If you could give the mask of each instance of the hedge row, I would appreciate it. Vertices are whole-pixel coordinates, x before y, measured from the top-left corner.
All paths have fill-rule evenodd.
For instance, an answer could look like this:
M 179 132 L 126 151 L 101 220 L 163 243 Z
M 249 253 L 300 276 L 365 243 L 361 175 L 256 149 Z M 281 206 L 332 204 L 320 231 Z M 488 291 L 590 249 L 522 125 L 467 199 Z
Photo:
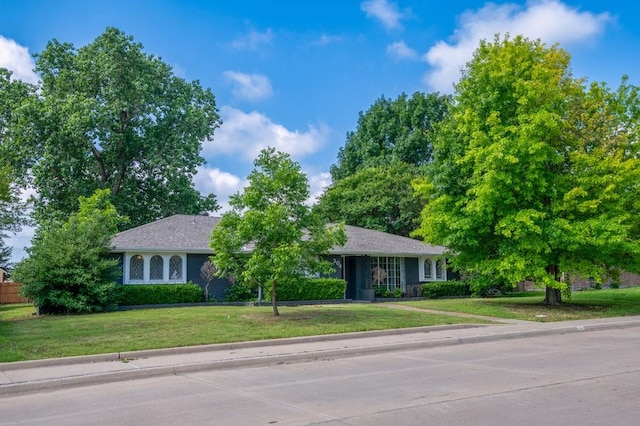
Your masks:
M 421 293 L 422 297 L 429 298 L 450 297 L 463 296 L 467 296 L 471 294 L 468 284 L 463 282 L 451 280 L 451 281 L 427 283 L 422 285 L 422 289 Z
M 124 306 L 131 305 L 175 304 L 182 303 L 197 303 L 203 301 L 203 290 L 197 285 L 190 282 L 185 284 L 122 285 L 120 288 L 119 304 Z
M 331 278 L 311 278 L 304 279 L 294 283 L 289 283 L 281 285 L 277 288 L 277 299 L 281 301 L 320 300 L 328 300 L 343 299 L 346 288 L 346 281 L 341 279 Z

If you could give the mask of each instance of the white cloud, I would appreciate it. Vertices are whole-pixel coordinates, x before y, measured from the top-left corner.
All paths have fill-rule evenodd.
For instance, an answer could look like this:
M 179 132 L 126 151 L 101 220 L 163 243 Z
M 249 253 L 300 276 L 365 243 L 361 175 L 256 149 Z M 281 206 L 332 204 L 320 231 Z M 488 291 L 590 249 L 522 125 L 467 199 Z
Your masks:
M 273 93 L 271 84 L 269 80 L 266 76 L 258 74 L 248 74 L 232 71 L 226 71 L 222 74 L 224 78 L 234 83 L 233 95 L 238 98 L 254 101 L 270 97 Z
M 344 36 L 322 34 L 319 38 L 311 42 L 312 47 L 313 46 L 324 46 L 335 43 L 340 42 L 344 40 Z
M 252 28 L 250 28 L 249 33 L 237 38 L 230 43 L 230 46 L 235 49 L 242 50 L 257 50 L 265 46 L 271 45 L 273 41 L 273 34 L 270 28 L 263 32 L 259 32 Z
M 12 248 L 12 257 L 11 255 L 12 262 L 17 262 L 27 257 L 27 252 L 26 254 L 25 248 L 31 246 L 31 241 L 33 237 L 35 232 L 35 228 L 30 226 L 23 226 L 21 231 L 16 234 L 8 234 L 7 238 L 4 239 L 6 246 Z
M 247 184 L 246 179 L 240 177 L 230 173 L 223 171 L 218 168 L 210 168 L 200 166 L 194 178 L 195 188 L 203 194 L 208 194 L 212 193 L 216 195 L 217 200 L 222 208 L 214 214 L 221 214 L 230 210 L 229 201 L 230 196 L 242 190 Z
M 217 130 L 213 141 L 204 141 L 202 155 L 206 158 L 214 157 L 220 155 L 237 155 L 248 161 L 253 161 L 262 149 L 272 147 L 279 151 L 287 152 L 294 157 L 302 157 L 317 152 L 327 139 L 330 131 L 326 125 L 322 124 L 318 126 L 309 125 L 306 131 L 290 130 L 281 124 L 275 123 L 266 116 L 256 111 L 247 113 L 228 106 L 223 106 L 219 112 L 223 120 L 223 125 Z
M 199 167 L 197 173 L 194 177 L 195 188 L 203 194 L 215 193 L 220 209 L 212 214 L 220 215 L 231 210 L 229 202 L 230 196 L 243 191 L 249 184 L 248 180 L 227 172 L 223 171 L 218 168 Z M 310 190 L 310 196 L 306 203 L 311 206 L 317 202 L 320 197 L 331 183 L 331 174 L 325 172 L 315 173 L 307 170 L 303 170 L 307 177 Z
M 418 57 L 418 55 L 416 51 L 409 47 L 403 41 L 400 41 L 389 44 L 387 47 L 387 54 L 398 59 L 414 59 Z
M 360 5 L 361 10 L 365 12 L 367 17 L 372 17 L 377 19 L 388 29 L 402 29 L 401 21 L 406 15 L 406 13 L 401 13 L 398 8 L 397 4 L 393 3 L 391 4 L 386 0 L 365 0 Z
M 28 48 L 22 46 L 13 40 L 0 36 L 0 67 L 11 70 L 13 73 L 12 77 L 28 83 L 36 84 L 38 81 L 38 75 L 32 70 L 36 67 L 33 59 L 29 53 Z
M 311 172 L 307 173 L 310 190 L 310 198 L 307 203 L 311 205 L 316 203 L 321 195 L 325 192 L 326 188 L 330 186 L 332 179 L 330 173 L 326 172 L 322 172 L 317 174 L 313 174 Z
M 508 33 L 514 36 L 521 34 L 531 39 L 539 39 L 548 44 L 559 43 L 563 45 L 586 41 L 602 32 L 604 27 L 614 19 L 607 13 L 596 14 L 572 8 L 557 0 L 538 0 L 529 2 L 524 7 L 514 4 L 497 5 L 491 2 L 477 11 L 467 11 L 460 16 L 459 25 L 451 38 L 451 42 L 439 41 L 425 54 L 424 59 L 435 69 L 426 75 L 425 82 L 431 88 L 440 92 L 449 93 L 453 90 L 453 84 L 459 80 L 461 69 L 472 57 L 481 39 L 492 41 L 495 35 Z

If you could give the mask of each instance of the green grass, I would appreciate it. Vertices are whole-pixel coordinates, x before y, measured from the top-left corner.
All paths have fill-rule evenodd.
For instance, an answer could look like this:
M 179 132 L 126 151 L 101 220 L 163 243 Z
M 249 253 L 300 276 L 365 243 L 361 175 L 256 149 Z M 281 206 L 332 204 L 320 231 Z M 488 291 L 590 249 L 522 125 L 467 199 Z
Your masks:
M 564 298 L 564 305 L 557 307 L 546 306 L 541 304 L 544 297 L 544 292 L 516 293 L 507 297 L 455 299 L 427 300 L 399 303 L 417 308 L 432 309 L 449 312 L 459 312 L 503 318 L 546 322 L 636 315 L 640 315 L 640 286 L 636 288 L 589 291 L 574 292 L 568 300 Z
M 211 306 L 136 310 L 98 314 L 67 316 L 33 316 L 33 307 L 26 305 L 0 305 L 0 362 L 4 362 L 161 348 L 327 334 L 472 322 L 478 321 L 411 310 L 390 309 L 379 305 L 345 304 L 336 305 L 293 307 L 280 307 L 280 317 L 274 317 L 270 307 Z
M 535 321 L 556 321 L 634 315 L 640 315 L 640 288 L 576 292 L 562 307 L 549 307 L 541 305 L 544 293 L 517 293 L 507 297 L 479 299 L 450 299 L 397 302 L 390 304 L 354 304 L 290 307 L 280 307 L 280 317 L 273 317 L 271 307 L 212 306 L 137 310 L 99 314 L 68 316 L 33 316 L 34 308 L 29 305 L 0 305 L 0 362 L 4 362 L 172 347 L 364 331 L 460 323 L 479 322 L 478 320 L 433 314 L 420 309 L 427 309 Z M 406 305 L 416 309 L 388 309 L 394 305 Z

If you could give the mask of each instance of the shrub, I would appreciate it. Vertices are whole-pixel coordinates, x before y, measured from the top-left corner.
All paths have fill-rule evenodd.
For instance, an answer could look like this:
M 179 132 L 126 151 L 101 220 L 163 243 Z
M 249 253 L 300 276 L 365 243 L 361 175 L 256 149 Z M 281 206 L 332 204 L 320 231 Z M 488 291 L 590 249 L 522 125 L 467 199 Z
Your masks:
M 224 302 L 244 302 L 254 300 L 257 298 L 254 294 L 250 286 L 240 283 L 235 282 L 229 289 L 225 290 L 225 295 Z
M 452 281 L 427 283 L 422 285 L 422 297 L 431 298 L 448 297 L 465 296 L 470 295 L 469 285 L 464 282 L 451 280 Z
M 72 214 L 66 222 L 52 222 L 38 229 L 32 247 L 27 249 L 29 256 L 18 264 L 13 276 L 16 281 L 22 282 L 21 294 L 33 301 L 38 312 L 42 314 L 71 314 L 104 311 L 114 309 L 117 305 L 116 278 L 118 274 L 118 260 L 109 257 L 109 242 L 121 220 L 109 199 L 110 194 L 108 190 L 98 190 L 90 198 L 80 197 L 80 206 L 78 212 Z
M 391 294 L 389 290 L 386 286 L 375 286 L 373 287 L 374 291 L 374 294 L 376 298 L 389 298 Z
M 278 300 L 285 301 L 312 300 L 330 300 L 343 299 L 346 286 L 346 281 L 334 278 L 306 278 L 294 282 L 281 284 L 277 290 Z
M 201 302 L 203 299 L 203 291 L 199 286 L 193 283 L 188 283 L 184 284 L 153 284 L 131 285 L 122 285 L 119 289 L 120 296 L 119 300 L 121 305 L 143 305 L 166 304 L 193 303 Z
M 514 285 L 494 277 L 477 275 L 475 276 L 466 277 L 465 282 L 469 285 L 472 297 L 483 297 L 492 296 L 498 294 L 506 294 L 512 292 L 514 289 Z

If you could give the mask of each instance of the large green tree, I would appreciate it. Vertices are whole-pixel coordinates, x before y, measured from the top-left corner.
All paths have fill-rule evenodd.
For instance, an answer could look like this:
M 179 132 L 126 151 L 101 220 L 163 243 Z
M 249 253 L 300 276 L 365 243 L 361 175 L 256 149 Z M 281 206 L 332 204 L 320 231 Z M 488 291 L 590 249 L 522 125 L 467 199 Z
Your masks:
M 211 260 L 217 269 L 219 276 L 232 276 L 245 285 L 260 285 L 271 293 L 274 316 L 279 315 L 277 304 L 277 285 L 296 281 L 309 274 L 330 273 L 333 269 L 331 262 L 322 259 L 322 255 L 334 246 L 346 243 L 344 225 L 329 226 L 306 204 L 310 194 L 307 179 L 299 164 L 293 161 L 287 153 L 276 152 L 272 147 L 261 151 L 248 178 L 249 184 L 242 193 L 231 196 L 230 203 L 232 210 L 224 214 L 212 233 L 211 246 L 214 253 Z
M 13 275 L 14 279 L 22 283 L 21 291 L 24 296 L 33 301 L 40 314 L 58 314 L 96 312 L 115 308 L 117 303 L 117 289 L 115 281 L 118 274 L 118 260 L 109 257 L 111 237 L 116 233 L 119 223 L 123 220 L 109 200 L 109 189 L 96 191 L 90 198 L 80 197 L 78 211 L 73 213 L 66 222 L 49 222 L 47 226 L 39 227 L 30 247 L 26 249 L 29 256 L 17 264 Z
M 447 246 L 455 255 L 454 263 L 472 273 L 492 276 L 513 283 L 531 279 L 547 288 L 545 301 L 552 304 L 561 303 L 562 290 L 569 288 L 564 274 L 580 273 L 600 279 L 621 269 L 640 270 L 640 171 L 638 131 L 640 104 L 637 89 L 623 80 L 619 89 L 611 92 L 605 84 L 590 84 L 571 76 L 569 54 L 557 46 L 550 46 L 518 36 L 514 38 L 507 36 L 490 42 L 483 41 L 464 70 L 454 96 L 454 104 L 434 142 L 434 159 L 429 176 L 416 185 L 418 192 L 428 200 L 418 234 L 430 242 Z
M 210 89 L 203 89 L 198 81 L 189 82 L 175 75 L 170 66 L 157 57 L 144 52 L 142 45 L 116 28 L 107 28 L 105 32 L 87 45 L 80 48 L 53 39 L 36 58 L 36 70 L 42 81 L 38 96 L 33 98 L 34 108 L 38 113 L 33 120 L 33 129 L 15 141 L 24 148 L 17 152 L 22 154 L 15 162 L 23 167 L 23 174 L 32 177 L 38 197 L 35 207 L 35 217 L 40 223 L 52 218 L 65 219 L 78 208 L 78 196 L 90 196 L 96 189 L 110 189 L 112 202 L 120 213 L 131 218 L 130 227 L 176 213 L 191 214 L 218 208 L 213 195 L 203 196 L 195 190 L 192 179 L 197 167 L 205 162 L 200 155 L 202 141 L 211 137 L 221 122 Z
M 415 196 L 412 181 L 421 174 L 421 168 L 399 161 L 384 165 L 359 169 L 353 174 L 335 182 L 324 192 L 315 207 L 319 214 L 330 221 L 337 222 L 343 221 L 348 224 L 404 236 L 409 236 L 419 225 L 420 213 L 425 204 L 421 198 Z
M 10 275 L 14 265 L 12 261 L 12 247 L 7 246 L 3 239 L 4 235 L 0 234 L 0 269 L 2 269 Z
M 333 182 L 346 178 L 362 168 L 385 165 L 398 161 L 417 166 L 427 164 L 432 159 L 432 139 L 434 127 L 446 114 L 450 98 L 436 93 L 427 94 L 416 92 L 410 97 L 403 93 L 394 100 L 381 96 L 365 113 L 359 112 L 357 130 L 348 133 L 345 146 L 339 149 L 336 163 L 330 168 Z
M 25 187 L 25 181 L 17 171 L 22 167 L 14 167 L 13 159 L 22 158 L 24 153 L 28 152 L 27 148 L 20 144 L 22 134 L 29 132 L 30 127 L 28 117 L 32 116 L 30 106 L 35 93 L 35 87 L 18 80 L 12 79 L 12 72 L 0 67 L 0 204 L 0 237 L 6 232 L 18 232 L 26 220 L 25 212 L 26 204 L 20 200 L 19 194 L 21 189 Z

